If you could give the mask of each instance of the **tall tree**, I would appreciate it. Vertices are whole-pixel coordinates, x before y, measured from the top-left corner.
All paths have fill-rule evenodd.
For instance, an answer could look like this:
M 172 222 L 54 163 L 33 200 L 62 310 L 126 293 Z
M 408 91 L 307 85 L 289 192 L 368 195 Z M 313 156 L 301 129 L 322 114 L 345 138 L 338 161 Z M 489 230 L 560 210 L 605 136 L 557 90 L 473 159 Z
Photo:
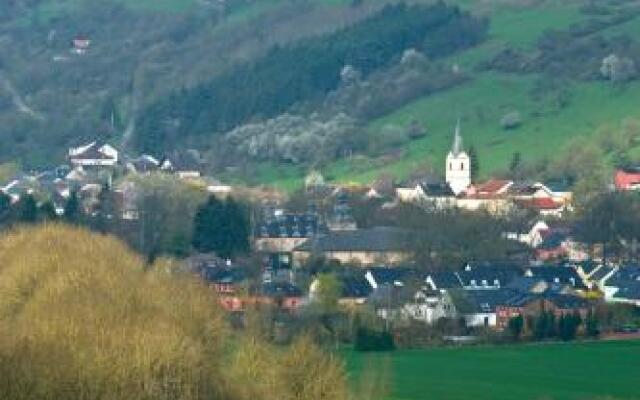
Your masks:
M 81 205 L 76 191 L 72 191 L 65 205 L 64 210 L 64 220 L 69 223 L 74 224 L 78 224 L 81 219 Z
M 17 205 L 17 221 L 24 223 L 33 223 L 37 222 L 38 216 L 38 210 L 37 203 L 32 194 L 27 194 L 22 196 Z
M 47 221 L 53 221 L 57 219 L 57 215 L 54 204 L 50 201 L 47 201 L 40 205 L 39 210 L 38 208 L 39 219 L 46 222 Z
M 471 178 L 472 182 L 476 182 L 479 176 L 480 166 L 477 150 L 473 144 L 469 149 L 468 153 L 470 161 L 470 168 Z
M 248 214 L 245 207 L 231 198 L 223 202 L 218 200 L 215 196 L 211 196 L 208 201 L 199 207 L 194 218 L 194 229 L 192 243 L 194 248 L 200 252 L 214 252 L 221 257 L 230 258 L 238 254 L 245 253 L 249 250 L 249 238 L 250 230 Z

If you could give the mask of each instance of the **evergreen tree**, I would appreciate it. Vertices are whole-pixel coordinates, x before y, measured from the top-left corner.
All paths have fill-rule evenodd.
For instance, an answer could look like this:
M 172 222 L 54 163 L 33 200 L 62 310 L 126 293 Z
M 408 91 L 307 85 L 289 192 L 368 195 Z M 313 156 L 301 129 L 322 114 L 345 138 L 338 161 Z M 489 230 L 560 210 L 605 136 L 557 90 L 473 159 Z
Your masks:
M 470 164 L 470 170 L 471 178 L 472 182 L 476 182 L 478 178 L 479 175 L 480 165 L 476 148 L 472 145 L 469 149 L 468 156 L 469 154 Z
M 81 216 L 81 207 L 79 199 L 76 191 L 72 191 L 65 205 L 64 210 L 64 217 L 65 221 L 72 224 L 76 224 L 80 222 Z
M 39 217 L 39 219 L 46 222 L 47 221 L 54 221 L 57 217 L 55 207 L 51 201 L 47 201 L 40 206 L 38 211 Z
M 0 191 L 0 226 L 8 225 L 11 221 L 11 198 L 3 192 Z
M 519 170 L 521 166 L 522 162 L 522 156 L 520 152 L 515 152 L 512 157 L 509 167 L 509 172 L 510 170 L 511 175 L 516 175 Z
M 38 209 L 36 201 L 34 197 L 30 193 L 22 196 L 17 206 L 17 221 L 24 223 L 36 223 L 38 218 Z
M 229 235 L 230 240 L 229 247 L 229 253 L 233 255 L 241 253 L 247 253 L 250 249 L 249 239 L 250 233 L 250 227 L 248 215 L 245 207 L 231 198 L 229 198 L 225 204 L 227 219 L 228 217 Z
M 590 309 L 586 317 L 585 324 L 586 336 L 593 338 L 598 337 L 600 333 L 599 322 L 597 317 L 595 313 Z
M 108 184 L 105 184 L 102 189 L 99 195 L 95 216 L 92 221 L 92 225 L 95 230 L 102 233 L 108 233 L 111 229 L 111 221 L 115 218 L 116 209 L 112 191 Z
M 192 240 L 193 247 L 200 252 L 214 252 L 221 257 L 228 258 L 240 253 L 246 253 L 249 249 L 249 221 L 245 208 L 231 198 L 222 203 L 214 195 L 197 210 L 194 221 L 194 230 Z
M 524 327 L 524 319 L 521 314 L 517 316 L 512 318 L 511 318 L 508 323 L 508 327 L 509 331 L 512 335 L 515 340 L 519 340 L 521 337 L 523 333 Z
M 214 196 L 210 196 L 208 200 L 198 208 L 194 220 L 194 231 L 192 239 L 192 245 L 198 251 L 204 253 L 218 251 L 221 245 L 224 240 L 222 232 L 224 205 Z

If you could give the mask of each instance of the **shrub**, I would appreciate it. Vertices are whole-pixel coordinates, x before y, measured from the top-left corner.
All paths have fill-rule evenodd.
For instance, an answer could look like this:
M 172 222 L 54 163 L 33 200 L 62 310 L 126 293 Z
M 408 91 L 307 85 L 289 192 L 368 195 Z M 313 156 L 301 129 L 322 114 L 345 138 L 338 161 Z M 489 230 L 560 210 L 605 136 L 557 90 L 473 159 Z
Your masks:
M 364 352 L 375 351 L 391 351 L 395 349 L 395 343 L 392 335 L 387 331 L 379 331 L 363 327 L 361 327 L 356 330 L 355 341 L 355 350 Z

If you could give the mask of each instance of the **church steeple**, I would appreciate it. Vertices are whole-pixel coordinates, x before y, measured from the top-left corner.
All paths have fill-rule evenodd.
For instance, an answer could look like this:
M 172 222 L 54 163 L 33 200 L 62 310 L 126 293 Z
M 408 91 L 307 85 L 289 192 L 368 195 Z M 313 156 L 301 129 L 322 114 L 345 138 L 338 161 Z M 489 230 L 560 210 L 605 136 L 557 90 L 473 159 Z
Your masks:
M 461 123 L 459 118 L 457 122 L 455 130 L 453 145 L 451 151 L 454 157 L 456 157 L 461 153 L 463 152 L 463 140 L 461 134 Z
M 471 185 L 471 161 L 468 155 L 463 148 L 463 142 L 461 132 L 461 126 L 460 119 L 458 119 L 455 130 L 453 145 L 447 157 L 446 166 L 446 180 L 454 193 L 458 195 L 466 190 Z

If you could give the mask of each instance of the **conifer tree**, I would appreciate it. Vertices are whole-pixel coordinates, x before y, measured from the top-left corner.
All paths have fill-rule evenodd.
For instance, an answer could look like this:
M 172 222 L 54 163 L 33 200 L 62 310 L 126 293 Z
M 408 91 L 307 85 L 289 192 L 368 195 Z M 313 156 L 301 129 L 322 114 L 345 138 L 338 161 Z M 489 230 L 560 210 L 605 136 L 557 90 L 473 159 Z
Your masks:
M 64 218 L 67 222 L 72 224 L 76 224 L 80 222 L 81 215 L 80 202 L 76 191 L 72 191 L 65 205 L 64 210 Z

